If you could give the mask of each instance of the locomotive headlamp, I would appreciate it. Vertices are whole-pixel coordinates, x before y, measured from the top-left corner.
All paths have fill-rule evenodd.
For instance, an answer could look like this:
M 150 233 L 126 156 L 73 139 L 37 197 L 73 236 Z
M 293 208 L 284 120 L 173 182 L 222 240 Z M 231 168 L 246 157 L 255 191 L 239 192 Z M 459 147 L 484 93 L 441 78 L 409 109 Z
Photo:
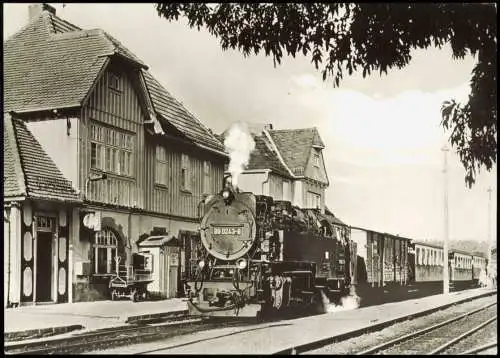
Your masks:
M 234 195 L 231 189 L 227 188 L 223 190 L 222 195 L 223 198 L 226 204 L 226 205 L 230 205 L 231 203 L 234 199 Z
M 198 266 L 201 268 L 199 269 L 203 269 L 205 266 L 205 262 L 204 260 L 200 260 L 198 263 Z
M 247 260 L 243 258 L 239 259 L 236 263 L 238 268 L 241 270 L 245 269 L 247 266 Z

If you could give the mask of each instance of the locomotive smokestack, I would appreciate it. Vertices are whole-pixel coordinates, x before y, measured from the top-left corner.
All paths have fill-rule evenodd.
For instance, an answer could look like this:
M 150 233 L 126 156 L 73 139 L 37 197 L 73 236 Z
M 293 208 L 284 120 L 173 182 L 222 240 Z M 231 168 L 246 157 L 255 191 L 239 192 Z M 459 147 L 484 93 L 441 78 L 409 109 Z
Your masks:
M 238 181 L 238 176 L 242 173 L 250 158 L 251 153 L 255 147 L 255 143 L 246 124 L 244 123 L 234 123 L 231 127 L 225 140 L 224 144 L 230 156 L 229 171 L 232 177 L 232 184 L 236 189 Z

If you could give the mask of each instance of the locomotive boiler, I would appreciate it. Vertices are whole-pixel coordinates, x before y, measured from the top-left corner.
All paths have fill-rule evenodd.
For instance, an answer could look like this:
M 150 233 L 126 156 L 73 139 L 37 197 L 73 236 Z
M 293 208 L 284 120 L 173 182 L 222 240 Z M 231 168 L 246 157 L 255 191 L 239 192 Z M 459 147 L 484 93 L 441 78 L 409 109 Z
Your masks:
M 205 212 L 200 225 L 200 234 L 203 247 L 197 266 L 187 281 L 189 314 L 209 316 L 244 316 L 264 315 L 299 309 L 322 309 L 326 296 L 331 301 L 337 301 L 343 296 L 348 294 L 351 283 L 351 257 L 355 257 L 346 238 L 339 238 L 326 220 L 322 220 L 319 210 L 301 209 L 286 201 L 274 201 L 271 197 L 235 190 L 229 183 L 220 193 L 208 199 L 205 204 Z

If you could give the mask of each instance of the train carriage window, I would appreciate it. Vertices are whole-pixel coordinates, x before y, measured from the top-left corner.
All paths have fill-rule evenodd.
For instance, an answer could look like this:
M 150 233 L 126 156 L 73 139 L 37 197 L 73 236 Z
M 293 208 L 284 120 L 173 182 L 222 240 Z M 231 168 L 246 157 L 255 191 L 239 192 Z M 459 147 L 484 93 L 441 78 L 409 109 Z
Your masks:
M 417 247 L 416 250 L 416 257 L 417 265 L 420 265 L 421 263 L 420 250 L 421 252 L 420 248 Z

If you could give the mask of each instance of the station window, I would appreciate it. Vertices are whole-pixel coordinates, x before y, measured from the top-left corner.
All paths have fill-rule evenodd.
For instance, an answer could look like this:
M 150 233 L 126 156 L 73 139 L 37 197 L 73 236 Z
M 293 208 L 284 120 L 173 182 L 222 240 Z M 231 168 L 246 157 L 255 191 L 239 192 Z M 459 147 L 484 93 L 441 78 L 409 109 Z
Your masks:
M 92 168 L 124 176 L 134 176 L 133 160 L 134 152 L 134 135 L 126 133 L 120 130 L 113 128 L 109 128 L 92 123 L 90 127 L 90 156 Z
M 416 250 L 416 257 L 417 265 L 421 264 L 420 252 L 420 248 L 417 247 Z
M 95 232 L 94 242 L 93 244 L 94 256 L 95 274 L 108 274 L 112 273 L 116 271 L 116 263 L 115 258 L 118 254 L 118 241 L 117 237 L 114 232 L 108 229 L 105 229 L 96 233 Z

